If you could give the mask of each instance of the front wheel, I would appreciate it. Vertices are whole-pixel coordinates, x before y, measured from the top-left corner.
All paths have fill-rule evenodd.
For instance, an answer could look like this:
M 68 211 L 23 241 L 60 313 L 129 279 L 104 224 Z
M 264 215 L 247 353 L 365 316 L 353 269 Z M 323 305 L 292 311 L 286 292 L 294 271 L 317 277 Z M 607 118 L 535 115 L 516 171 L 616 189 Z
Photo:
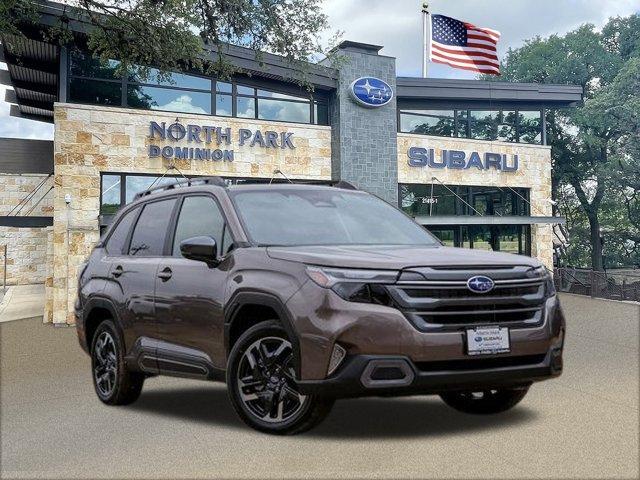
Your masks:
M 227 374 L 227 383 L 229 395 L 234 408 L 242 420 L 252 428 L 268 433 L 277 434 L 296 434 L 308 430 L 322 421 L 332 407 L 333 400 L 302 394 L 298 392 L 295 380 L 294 357 L 292 345 L 280 324 L 275 321 L 267 321 L 254 326 L 245 332 L 238 340 L 230 353 Z
M 124 345 L 116 326 L 112 320 L 105 320 L 97 328 L 92 342 L 91 353 L 92 373 L 95 390 L 97 395 L 102 402 L 109 405 L 124 405 L 129 404 L 137 400 L 141 393 L 144 381 L 144 375 L 127 369 L 124 358 Z
M 524 398 L 528 391 L 529 387 L 521 388 L 491 389 L 478 391 L 456 392 L 448 392 L 440 395 L 443 401 L 452 408 L 465 413 L 478 414 L 494 414 L 509 410 L 517 404 Z

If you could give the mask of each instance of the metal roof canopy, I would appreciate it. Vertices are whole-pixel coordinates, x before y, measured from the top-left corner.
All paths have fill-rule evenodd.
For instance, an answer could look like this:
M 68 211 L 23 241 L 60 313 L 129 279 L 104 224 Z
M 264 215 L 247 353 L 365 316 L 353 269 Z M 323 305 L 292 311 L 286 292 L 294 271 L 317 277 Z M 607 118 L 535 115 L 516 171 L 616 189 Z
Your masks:
M 560 108 L 577 106 L 582 102 L 583 90 L 579 85 L 538 84 L 526 83 L 493 82 L 487 81 L 425 78 L 397 77 L 397 93 L 399 108 L 419 108 L 424 100 L 428 100 L 431 107 L 438 103 L 443 106 L 450 106 L 457 104 L 461 107 L 468 108 L 486 106 L 515 105 L 522 106 L 526 105 L 539 108 L 544 106 Z
M 423 216 L 414 216 L 414 220 L 418 223 L 429 226 L 442 225 L 519 225 L 542 224 L 566 224 L 566 218 L 561 216 L 556 217 L 550 216 L 481 216 L 463 215 Z
M 36 174 L 48 174 L 53 173 L 54 167 L 54 148 L 53 141 L 49 140 L 41 140 L 10 138 L 0 138 L 0 173 L 9 174 L 23 174 L 27 173 Z

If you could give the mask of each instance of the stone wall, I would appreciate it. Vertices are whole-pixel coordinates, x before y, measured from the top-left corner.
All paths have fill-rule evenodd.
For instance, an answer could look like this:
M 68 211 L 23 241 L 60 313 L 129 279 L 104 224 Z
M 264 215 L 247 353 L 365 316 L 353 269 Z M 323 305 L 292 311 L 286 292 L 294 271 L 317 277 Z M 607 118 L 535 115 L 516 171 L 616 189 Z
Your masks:
M 398 134 L 398 179 L 399 183 L 432 184 L 432 176 L 447 185 L 475 185 L 521 187 L 530 188 L 531 216 L 552 216 L 551 193 L 551 147 L 546 146 L 489 141 L 435 137 L 412 134 Z M 471 151 L 488 152 L 511 155 L 518 154 L 519 168 L 514 172 L 508 172 L 495 169 L 481 170 L 477 168 L 462 169 L 419 167 L 411 167 L 408 162 L 408 151 L 410 147 L 434 148 L 436 158 L 440 157 L 442 149 L 465 151 L 468 158 Z M 532 256 L 537 257 L 550 269 L 553 265 L 552 225 L 532 225 Z
M 291 178 L 323 180 L 331 180 L 331 128 L 324 126 L 292 124 L 288 123 L 147 111 L 68 104 L 55 104 L 54 167 L 55 183 L 53 241 L 53 275 L 50 293 L 53 323 L 73 323 L 73 304 L 76 294 L 77 267 L 83 262 L 99 238 L 98 221 L 100 201 L 100 172 L 156 173 L 162 176 L 171 162 L 160 157 L 149 158 L 149 145 L 158 143 L 158 139 L 150 141 L 150 121 L 172 123 L 179 117 L 180 123 L 230 128 L 234 139 L 231 145 L 220 147 L 234 150 L 234 161 L 175 160 L 175 165 L 183 174 L 218 175 L 233 177 L 271 177 L 275 169 L 279 169 Z M 240 128 L 266 131 L 291 132 L 295 149 L 269 148 L 259 146 L 239 145 L 237 136 Z M 192 147 L 196 145 L 183 141 L 171 142 L 172 147 Z M 219 146 L 214 143 L 198 145 L 214 149 Z M 71 195 L 71 203 L 66 205 L 64 198 L 66 194 Z
M 46 274 L 46 259 L 47 235 L 44 228 L 21 228 L 0 226 L 0 275 L 4 274 L 2 265 L 3 246 L 7 244 L 7 284 L 12 285 L 17 285 L 39 283 L 45 282 Z M 52 203 L 53 195 L 50 189 L 53 184 L 53 178 L 46 175 L 28 174 L 17 175 L 13 174 L 0 174 L 0 215 L 41 216 L 53 216 L 53 207 Z M 26 198 L 44 181 L 37 192 L 23 205 L 16 207 Z

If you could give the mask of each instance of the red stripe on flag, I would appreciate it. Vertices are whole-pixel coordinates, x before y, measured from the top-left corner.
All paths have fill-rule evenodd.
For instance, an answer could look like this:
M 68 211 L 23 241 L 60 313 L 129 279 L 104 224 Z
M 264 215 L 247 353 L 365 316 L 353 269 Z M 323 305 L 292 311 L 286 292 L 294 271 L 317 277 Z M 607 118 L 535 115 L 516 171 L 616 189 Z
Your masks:
M 495 62 L 483 60 L 478 60 L 470 58 L 465 59 L 461 58 L 455 58 L 444 55 L 434 51 L 431 55 L 436 55 L 444 59 L 466 64 L 480 65 L 485 66 L 490 66 L 498 69 L 498 65 Z
M 498 70 L 492 69 L 488 69 L 480 67 L 474 68 L 476 67 L 469 67 L 453 64 L 449 61 L 434 59 L 432 58 L 431 60 L 436 63 L 445 64 L 457 68 L 477 72 L 496 75 L 501 76 Z
M 467 38 L 470 39 L 480 40 L 488 42 L 494 44 L 492 45 L 497 45 L 497 41 L 487 35 L 481 34 L 467 33 Z
M 492 59 L 497 61 L 498 59 L 497 55 L 493 53 L 488 53 L 485 51 L 477 51 L 470 49 L 463 49 L 458 50 L 451 48 L 442 46 L 442 44 L 437 43 L 433 42 L 433 48 L 442 51 L 445 55 L 446 53 L 455 54 L 460 54 L 472 56 L 478 56 L 487 58 Z

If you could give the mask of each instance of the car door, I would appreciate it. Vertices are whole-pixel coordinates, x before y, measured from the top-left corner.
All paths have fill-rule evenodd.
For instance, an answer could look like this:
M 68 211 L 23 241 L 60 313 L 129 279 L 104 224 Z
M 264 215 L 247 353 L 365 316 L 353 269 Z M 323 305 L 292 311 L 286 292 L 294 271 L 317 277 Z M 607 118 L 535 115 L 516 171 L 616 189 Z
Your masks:
M 230 248 L 233 241 L 218 203 L 213 196 L 206 194 L 185 195 L 175 220 L 169 256 L 162 259 L 159 266 L 156 287 L 155 304 L 159 336 L 166 351 L 158 353 L 160 369 L 163 373 L 211 376 L 213 368 L 224 368 L 223 328 L 224 324 L 223 304 L 229 261 L 228 257 L 216 266 L 210 266 L 203 262 L 184 258 L 180 252 L 180 242 L 189 238 L 206 235 L 215 239 L 221 259 Z
M 157 339 L 157 329 L 154 304 L 155 284 L 159 261 L 164 254 L 168 228 L 176 202 L 176 197 L 145 203 L 141 208 L 121 255 L 113 257 L 110 272 L 110 298 L 118 298 L 118 307 L 120 319 L 125 333 L 125 341 L 128 353 L 137 355 L 142 366 L 149 371 L 157 371 L 157 364 L 155 358 L 155 343 Z

